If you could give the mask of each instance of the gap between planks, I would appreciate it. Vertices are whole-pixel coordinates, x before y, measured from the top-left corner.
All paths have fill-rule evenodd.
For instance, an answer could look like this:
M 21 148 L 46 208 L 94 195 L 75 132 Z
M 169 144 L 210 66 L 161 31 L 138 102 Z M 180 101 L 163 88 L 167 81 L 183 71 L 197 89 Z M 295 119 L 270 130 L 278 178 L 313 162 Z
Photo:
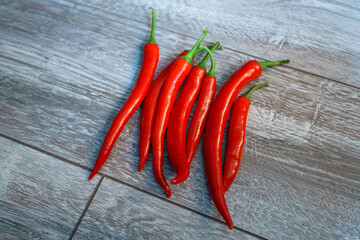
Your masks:
M 74 228 L 70 235 L 69 240 L 71 240 L 76 232 L 76 231 L 78 228 L 89 207 L 93 200 L 104 178 L 104 176 L 103 175 L 97 184 L 93 192 L 83 210 L 83 211 L 74 227 Z
M 96 173 L 102 176 L 102 177 L 97 184 L 85 207 L 76 224 L 71 234 L 70 235 L 69 240 L 71 240 L 75 234 L 77 229 L 97 192 L 104 178 L 107 178 L 116 182 L 127 186 L 135 190 L 139 191 L 143 193 L 151 196 L 162 201 L 165 201 L 171 204 L 204 217 L 223 224 L 225 228 L 225 222 L 218 219 L 212 216 L 207 215 L 175 202 L 171 201 L 168 199 L 142 189 L 120 180 L 113 177 L 100 172 Z M 91 168 L 86 167 L 80 164 L 76 163 L 52 153 L 49 152 L 16 139 L 5 135 L 0 133 L 0 137 L 2 137 L 9 140 L 37 151 L 77 167 L 81 168 L 85 170 L 91 171 Z M 266 239 L 266 238 L 253 233 L 244 229 L 234 226 L 234 230 L 235 229 L 253 237 L 260 239 Z
M 286 64 L 282 66 L 284 67 L 298 71 L 304 73 L 309 74 L 313 76 L 318 77 L 344 85 L 350 87 L 357 89 L 360 89 L 360 87 L 354 86 L 350 84 L 342 82 L 338 80 L 319 75 L 315 73 L 309 72 L 305 70 L 290 66 Z M 74 4 L 78 5 L 99 11 L 102 11 L 117 17 L 123 19 L 129 20 L 136 23 L 147 24 L 149 24 L 135 19 L 125 17 L 105 9 L 101 9 L 93 6 L 91 6 L 81 3 L 70 1 L 68 1 Z M 185 37 L 197 40 L 197 39 L 192 36 L 179 32 L 159 26 L 156 26 L 156 28 Z M 261 57 L 241 51 L 228 47 L 230 48 L 227 47 L 228 50 L 248 56 L 254 58 L 267 61 L 271 61 Z M 290 58 L 290 62 L 291 64 L 291 60 Z

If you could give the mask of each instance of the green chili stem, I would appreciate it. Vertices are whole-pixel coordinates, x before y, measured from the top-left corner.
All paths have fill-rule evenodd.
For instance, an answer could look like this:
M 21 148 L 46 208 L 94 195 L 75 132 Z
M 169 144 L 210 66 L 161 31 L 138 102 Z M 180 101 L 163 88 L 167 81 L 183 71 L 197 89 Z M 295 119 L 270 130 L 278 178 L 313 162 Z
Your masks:
M 215 77 L 215 60 L 212 53 L 210 49 L 204 45 L 201 45 L 201 49 L 202 48 L 206 51 L 207 51 L 210 57 L 211 61 L 211 67 L 206 76 L 210 76 Z
M 194 56 L 195 56 L 202 51 L 204 51 L 204 49 L 202 48 L 198 48 L 195 53 Z M 219 44 L 215 50 L 221 50 L 224 48 L 220 45 Z M 215 45 L 210 45 L 206 47 L 210 48 L 209 49 Z M 189 51 L 188 49 L 187 51 Z
M 288 58 L 287 60 L 277 61 L 272 61 L 258 62 L 263 70 L 265 68 L 268 67 L 281 65 L 285 63 L 289 63 L 290 61 Z
M 249 99 L 251 94 L 252 94 L 252 92 L 258 89 L 263 87 L 267 87 L 268 85 L 268 83 L 262 83 L 264 84 L 260 84 L 255 86 L 248 91 L 244 96 L 245 97 Z
M 203 33 L 191 50 L 184 56 L 180 57 L 184 59 L 190 64 L 192 63 L 192 59 L 193 59 L 197 50 L 197 48 L 198 48 L 202 41 L 205 37 L 208 31 L 207 27 L 206 29 L 203 30 Z
M 206 54 L 204 58 L 202 60 L 197 66 L 202 67 L 204 69 L 206 69 L 206 64 L 210 56 L 209 54 Z M 216 44 L 215 44 L 210 48 L 209 48 L 212 53 L 214 52 L 214 50 L 218 48 L 219 45 L 220 47 L 220 42 L 218 42 L 220 41 L 216 42 Z
M 156 18 L 156 14 L 155 10 L 151 8 L 152 10 L 152 25 L 151 32 L 148 43 L 156 43 L 155 38 L 155 32 Z

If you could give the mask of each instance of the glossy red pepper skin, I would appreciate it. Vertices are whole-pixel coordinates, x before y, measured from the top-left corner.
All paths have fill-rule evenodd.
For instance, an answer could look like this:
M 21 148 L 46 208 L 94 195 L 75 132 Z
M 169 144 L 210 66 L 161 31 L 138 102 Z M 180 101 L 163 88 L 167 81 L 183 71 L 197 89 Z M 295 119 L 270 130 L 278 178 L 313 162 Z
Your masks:
M 157 78 L 153 81 L 144 101 L 143 106 L 141 118 L 140 130 L 139 145 L 139 164 L 138 171 L 141 171 L 147 159 L 149 153 L 151 142 L 151 138 L 154 121 L 160 95 L 161 90 L 163 86 L 165 79 L 171 67 L 175 60 L 174 60 L 169 64 L 168 64 L 164 70 L 159 74 Z M 178 55 L 176 59 L 182 56 L 185 56 L 188 51 L 184 51 Z
M 256 90 L 268 86 L 268 82 L 254 86 L 245 95 L 238 97 L 238 98 L 233 105 L 232 110 L 229 129 L 228 140 L 225 159 L 224 163 L 223 174 L 223 179 L 224 191 L 226 192 L 234 180 L 239 169 L 245 141 L 247 117 L 250 105 L 250 95 Z
M 180 183 L 186 180 L 188 176 L 190 171 L 188 162 L 186 154 L 186 149 L 185 145 L 186 133 L 187 122 L 193 105 L 199 92 L 202 81 L 207 71 L 202 67 L 198 66 L 194 66 L 191 70 L 188 76 L 180 94 L 176 101 L 172 110 L 170 118 L 166 135 L 167 135 L 167 148 L 170 160 L 177 174 L 177 177 L 171 180 L 171 183 L 176 184 Z
M 249 61 L 232 75 L 220 90 L 211 107 L 207 121 L 204 137 L 204 144 L 203 148 L 204 152 L 205 169 L 211 196 L 218 210 L 226 222 L 229 228 L 233 228 L 233 223 L 226 204 L 224 193 L 222 174 L 221 152 L 222 146 L 223 136 L 227 119 L 232 105 L 237 95 L 244 86 L 249 82 L 257 78 L 261 75 L 262 69 L 260 65 L 257 61 Z
M 159 48 L 157 44 L 150 42 L 145 45 L 144 48 L 143 63 L 134 88 L 133 89 L 125 103 L 119 112 L 116 116 L 106 136 L 99 154 L 94 167 L 89 177 L 89 180 L 96 174 L 107 159 L 116 141 L 127 122 L 140 105 L 147 93 L 153 79 L 157 65 L 159 57 Z
M 195 111 L 191 122 L 186 140 L 186 152 L 189 166 L 195 153 L 203 132 L 205 127 L 205 125 L 209 110 L 211 106 L 216 90 L 216 78 L 210 76 L 206 76 L 202 82 L 200 93 Z
M 227 146 L 224 165 L 223 172 L 223 181 L 224 191 L 226 192 L 234 180 L 239 169 L 245 141 L 247 117 L 250 105 L 250 100 L 244 96 L 240 96 L 235 102 L 232 108 L 232 112 L 231 116 L 230 121 Z
M 163 189 L 168 197 L 172 196 L 171 195 L 171 191 L 169 186 L 167 183 L 162 171 L 162 165 L 164 149 L 164 137 L 168 123 L 169 119 L 178 91 L 184 80 L 189 73 L 192 67 L 190 63 L 186 60 L 182 58 L 178 58 L 173 64 L 170 69 L 166 78 L 162 89 L 160 95 L 157 108 L 155 120 L 153 128 L 152 140 L 153 156 L 153 169 L 155 178 L 158 183 Z

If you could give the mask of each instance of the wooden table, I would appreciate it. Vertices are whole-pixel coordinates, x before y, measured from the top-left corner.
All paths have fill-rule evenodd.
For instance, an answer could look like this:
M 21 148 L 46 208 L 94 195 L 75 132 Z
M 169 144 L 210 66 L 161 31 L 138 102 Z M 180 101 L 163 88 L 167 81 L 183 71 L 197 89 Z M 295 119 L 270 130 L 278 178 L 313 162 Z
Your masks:
M 203 239 L 360 239 L 360 70 L 359 65 L 360 13 L 359 2 L 321 1 L 161 1 L 126 1 L 38 0 L 18 1 L 3 0 L 0 8 L 0 239 L 7 239 Z M 210 44 L 220 40 L 225 50 L 215 52 L 218 83 L 217 92 L 231 74 L 249 59 L 264 60 L 292 59 L 289 65 L 265 70 L 260 79 L 249 84 L 242 92 L 259 83 L 267 81 L 270 86 L 253 94 L 247 130 L 247 139 L 241 167 L 235 182 L 226 194 L 227 203 L 234 222 L 234 230 L 229 230 L 211 201 L 204 171 L 202 151 L 200 146 L 192 163 L 190 178 L 184 183 L 171 186 L 173 196 L 168 199 L 154 180 L 150 157 L 141 173 L 137 172 L 140 109 L 135 113 L 121 134 L 110 157 L 98 175 L 91 182 L 87 179 L 105 135 L 113 119 L 132 89 L 141 65 L 143 46 L 148 38 L 151 21 L 150 6 L 157 10 L 156 38 L 161 50 L 157 73 L 183 49 L 189 49 L 200 35 L 202 28 L 210 28 L 204 43 Z M 175 175 L 166 154 L 163 169 L 168 180 Z

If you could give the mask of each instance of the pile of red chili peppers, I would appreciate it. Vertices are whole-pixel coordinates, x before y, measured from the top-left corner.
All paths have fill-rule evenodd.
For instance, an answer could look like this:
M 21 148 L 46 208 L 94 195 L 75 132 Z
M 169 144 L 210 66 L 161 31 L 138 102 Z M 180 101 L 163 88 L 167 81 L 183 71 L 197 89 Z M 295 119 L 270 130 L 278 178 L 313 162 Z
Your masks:
M 214 100 L 216 87 L 214 50 L 222 48 L 219 42 L 209 47 L 200 44 L 209 30 L 204 29 L 202 35 L 191 50 L 182 52 L 153 80 L 159 57 L 159 47 L 155 41 L 155 24 L 156 18 L 155 11 L 152 9 L 152 27 L 149 41 L 144 47 L 143 63 L 134 88 L 127 100 L 115 118 L 105 138 L 94 167 L 90 175 L 89 180 L 97 173 L 107 159 L 116 141 L 127 122 L 144 100 L 141 119 L 139 145 L 139 166 L 137 170 L 141 171 L 147 159 L 151 144 L 153 151 L 153 170 L 156 181 L 166 193 L 167 197 L 171 197 L 171 190 L 163 174 L 162 167 L 165 133 L 168 154 L 177 176 L 171 180 L 171 184 L 177 184 L 186 180 L 190 172 L 190 165 L 203 133 L 204 137 L 203 151 L 206 174 L 211 196 L 217 208 L 229 227 L 233 228 L 232 220 L 228 210 L 224 195 L 234 180 L 239 168 L 245 141 L 245 135 L 247 116 L 250 105 L 249 97 L 254 90 L 268 86 L 266 83 L 255 86 L 246 94 L 237 98 L 238 94 L 247 83 L 258 78 L 266 67 L 282 65 L 290 60 L 267 62 L 249 61 L 233 73 L 220 90 Z M 222 170 L 221 152 L 225 126 L 232 107 L 224 167 Z M 190 113 L 197 97 L 198 101 L 186 138 L 186 129 Z M 192 65 L 194 57 L 201 51 L 208 52 L 198 65 Z M 206 63 L 210 57 L 212 67 L 206 72 Z M 183 83 L 183 87 L 178 97 L 178 92 Z

